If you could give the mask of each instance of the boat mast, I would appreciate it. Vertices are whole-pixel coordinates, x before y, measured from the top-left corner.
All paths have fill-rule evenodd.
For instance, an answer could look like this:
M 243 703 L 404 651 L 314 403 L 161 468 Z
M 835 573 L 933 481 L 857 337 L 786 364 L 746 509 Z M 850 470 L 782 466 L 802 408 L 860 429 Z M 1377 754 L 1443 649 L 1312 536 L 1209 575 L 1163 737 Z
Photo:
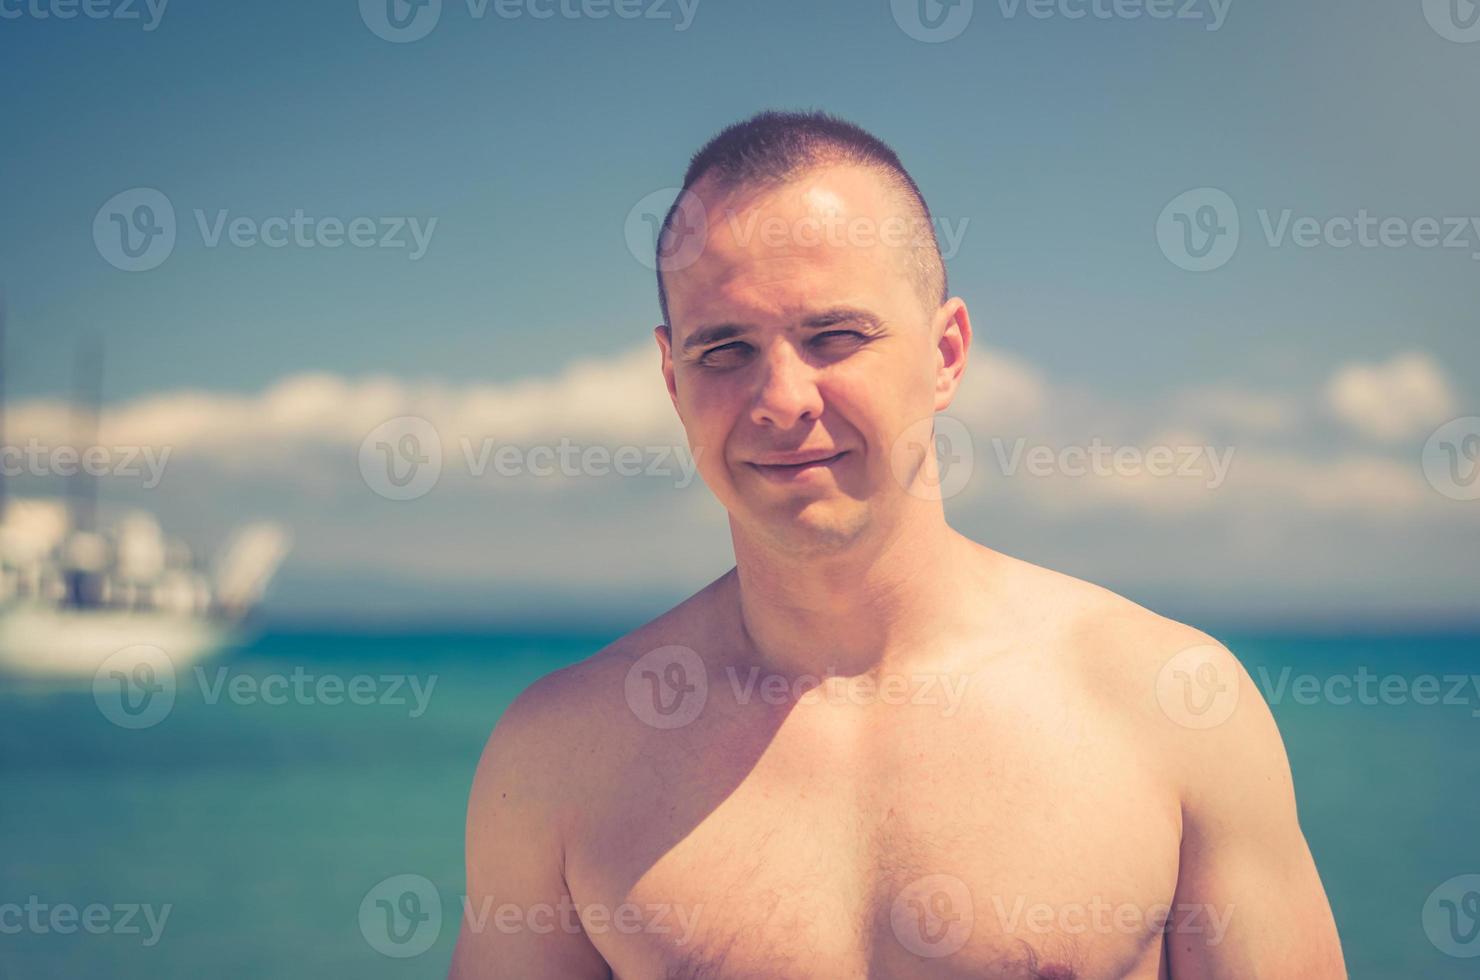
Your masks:
M 4 291 L 0 288 L 0 453 L 7 444 L 5 438 L 4 411 L 4 373 L 7 365 L 5 351 L 6 313 L 6 297 Z M 0 465 L 0 526 L 6 522 L 7 507 L 4 467 Z
M 79 340 L 75 359 L 72 416 L 73 440 L 79 459 L 85 459 L 97 442 L 101 393 L 103 348 L 101 333 L 87 330 Z M 97 525 L 97 481 L 85 465 L 79 465 L 69 479 L 69 503 L 72 533 L 77 543 L 92 547 Z M 67 570 L 67 601 L 74 606 L 94 606 L 101 602 L 102 569 L 87 566 L 93 563 L 89 561 Z

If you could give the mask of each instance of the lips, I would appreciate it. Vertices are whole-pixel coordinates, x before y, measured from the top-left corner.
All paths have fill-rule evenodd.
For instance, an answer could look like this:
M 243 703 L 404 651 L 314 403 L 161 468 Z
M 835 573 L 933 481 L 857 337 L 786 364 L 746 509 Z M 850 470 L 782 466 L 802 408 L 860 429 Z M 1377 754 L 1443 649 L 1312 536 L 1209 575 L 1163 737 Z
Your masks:
M 788 480 L 799 478 L 805 475 L 828 471 L 829 466 L 845 457 L 848 451 L 811 451 L 767 456 L 749 463 L 758 473 L 768 478 Z
M 841 456 L 846 451 L 832 450 L 816 450 L 812 451 L 798 451 L 790 453 L 771 454 L 751 461 L 753 465 L 768 467 L 792 467 L 830 461 Z

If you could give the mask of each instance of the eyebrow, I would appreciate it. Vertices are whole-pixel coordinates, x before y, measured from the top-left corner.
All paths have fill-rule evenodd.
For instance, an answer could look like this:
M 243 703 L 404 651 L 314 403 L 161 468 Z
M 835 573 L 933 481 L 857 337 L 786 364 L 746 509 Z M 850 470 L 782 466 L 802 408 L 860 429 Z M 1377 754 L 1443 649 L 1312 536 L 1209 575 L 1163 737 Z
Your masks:
M 882 325 L 882 320 L 868 311 L 847 307 L 835 307 L 807 316 L 799 325 L 804 329 L 819 329 L 843 323 L 856 323 L 870 330 L 878 330 Z M 682 343 L 682 352 L 687 355 L 696 349 L 710 344 L 740 336 L 750 329 L 749 325 L 737 323 L 720 323 L 696 330 Z

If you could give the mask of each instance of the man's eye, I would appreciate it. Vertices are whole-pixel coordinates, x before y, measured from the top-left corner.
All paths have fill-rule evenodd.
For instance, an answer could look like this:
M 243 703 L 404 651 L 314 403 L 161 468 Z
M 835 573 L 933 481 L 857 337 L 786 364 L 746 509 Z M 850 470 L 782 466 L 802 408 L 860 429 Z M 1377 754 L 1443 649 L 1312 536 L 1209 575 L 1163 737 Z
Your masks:
M 845 330 L 837 330 L 835 331 L 827 331 L 817 335 L 817 339 L 822 340 L 832 338 L 847 338 L 852 341 L 859 341 L 867 339 L 865 335 L 857 331 Z
M 733 342 L 706 351 L 699 357 L 699 362 L 704 365 L 711 365 L 718 361 L 722 363 L 735 361 L 741 352 L 749 346 L 740 342 Z

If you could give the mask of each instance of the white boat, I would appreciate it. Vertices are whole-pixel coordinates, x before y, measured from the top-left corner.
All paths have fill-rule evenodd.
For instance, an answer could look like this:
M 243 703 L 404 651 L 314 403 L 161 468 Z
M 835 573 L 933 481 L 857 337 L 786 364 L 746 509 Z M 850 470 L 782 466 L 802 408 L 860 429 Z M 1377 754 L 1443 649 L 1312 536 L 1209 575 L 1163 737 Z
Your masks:
M 269 520 L 249 524 L 233 534 L 210 569 L 201 567 L 184 541 L 165 535 L 153 515 L 141 510 L 124 511 L 107 528 L 98 528 L 96 480 L 74 472 L 68 499 L 20 498 L 8 492 L 0 471 L 0 674 L 36 680 L 91 680 L 106 664 L 111 672 L 132 659 L 159 660 L 161 653 L 175 668 L 208 657 L 244 637 L 244 620 L 260 599 L 290 546 L 287 529 Z M 82 423 L 74 435 L 76 448 L 96 444 L 102 361 L 100 336 L 93 350 L 80 350 L 78 369 L 80 397 L 73 413 Z M 5 306 L 0 294 L 0 446 L 6 445 L 3 421 Z
M 74 610 L 24 605 L 0 613 L 0 671 L 13 676 L 34 679 L 73 678 L 90 682 L 108 659 L 122 649 L 144 646 L 165 651 L 176 668 L 208 657 L 232 643 L 232 631 L 227 625 L 208 619 L 152 611 Z
M 165 537 L 151 515 L 142 511 L 127 512 L 105 533 L 69 530 L 66 525 L 66 506 L 57 500 L 10 499 L 0 526 L 0 673 L 22 678 L 91 680 L 106 662 L 117 668 L 116 654 L 131 647 L 162 651 L 176 668 L 204 659 L 245 638 L 247 615 L 258 602 L 290 545 L 287 531 L 273 522 L 257 522 L 238 530 L 223 549 L 210 574 L 195 568 L 183 543 Z

